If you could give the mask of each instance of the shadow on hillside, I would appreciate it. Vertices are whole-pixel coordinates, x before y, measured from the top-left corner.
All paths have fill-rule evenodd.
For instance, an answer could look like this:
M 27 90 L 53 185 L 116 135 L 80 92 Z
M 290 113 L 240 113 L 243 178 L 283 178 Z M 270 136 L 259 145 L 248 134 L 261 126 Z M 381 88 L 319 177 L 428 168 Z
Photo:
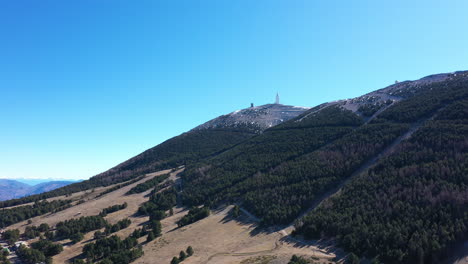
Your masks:
M 264 226 L 260 225 L 258 226 L 250 232 L 251 237 L 252 236 L 256 236 L 260 234 L 268 235 L 274 233 L 280 232 L 284 227 L 285 226 Z
M 332 239 L 309 240 L 306 240 L 301 237 L 294 237 L 290 235 L 281 238 L 280 240 L 282 243 L 286 243 L 291 245 L 294 247 L 299 248 L 312 247 L 310 246 L 316 247 L 319 252 L 327 254 L 333 254 L 339 259 L 343 258 L 346 255 L 344 251 L 336 246 L 336 241 Z
M 448 257 L 442 257 L 442 260 L 439 262 L 443 264 L 462 263 L 467 263 L 468 261 L 468 240 L 466 240 L 457 243 L 449 248 L 447 252 Z
M 69 263 L 72 263 L 76 260 L 80 259 L 85 261 L 86 259 L 84 253 L 82 253 L 78 255 L 69 259 L 68 258 Z
M 250 225 L 248 226 L 258 225 L 258 222 L 242 213 L 240 213 L 240 215 L 236 217 L 233 216 L 232 211 L 233 210 L 229 210 L 229 211 L 225 216 L 224 218 L 219 221 L 224 224 L 232 221 L 236 221 L 238 223 L 242 225 Z M 221 212 L 225 210 L 226 209 L 216 209 L 218 210 L 213 210 L 215 214 L 221 213 Z
M 85 241 L 83 241 L 81 242 L 85 244 L 86 243 L 92 242 L 91 241 L 95 240 L 94 237 L 91 238 Z M 70 243 L 71 243 L 71 242 L 70 241 Z
M 74 243 L 70 241 L 62 244 L 64 247 L 69 246 L 71 246 L 75 244 L 76 243 Z M 87 242 L 86 240 L 85 242 Z
M 240 212 L 240 215 L 236 217 L 233 216 L 232 209 L 230 209 L 223 219 L 222 218 L 219 222 L 224 224 L 233 221 L 242 226 L 247 226 L 245 227 L 254 228 L 249 232 L 250 236 L 256 236 L 260 234 L 270 234 L 279 231 L 279 228 L 275 227 L 265 227 L 260 225 L 257 219 L 255 219 L 249 216 L 243 212 Z M 213 210 L 214 213 L 220 213 L 223 211 L 227 209 L 225 208 L 221 208 L 219 209 Z

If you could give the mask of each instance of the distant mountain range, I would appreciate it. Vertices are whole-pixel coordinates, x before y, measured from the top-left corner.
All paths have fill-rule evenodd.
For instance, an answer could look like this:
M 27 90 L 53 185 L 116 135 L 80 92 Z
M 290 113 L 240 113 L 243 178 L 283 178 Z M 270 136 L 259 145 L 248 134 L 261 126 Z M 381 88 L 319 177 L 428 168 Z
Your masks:
M 48 181 L 33 185 L 29 185 L 25 183 L 16 180 L 6 179 L 0 179 L 0 201 L 8 200 L 41 193 L 46 192 L 77 182 L 78 181 Z

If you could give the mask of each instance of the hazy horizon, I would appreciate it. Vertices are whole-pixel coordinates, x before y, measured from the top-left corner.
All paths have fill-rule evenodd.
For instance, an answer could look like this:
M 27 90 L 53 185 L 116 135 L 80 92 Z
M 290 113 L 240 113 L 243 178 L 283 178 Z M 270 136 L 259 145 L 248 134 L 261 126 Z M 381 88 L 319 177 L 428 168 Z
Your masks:
M 32 187 L 33 186 L 43 183 L 55 181 L 54 182 L 62 181 L 67 182 L 76 182 L 83 181 L 83 179 L 62 179 L 42 178 L 0 178 L 0 180 L 12 180 L 20 182 L 28 185 Z

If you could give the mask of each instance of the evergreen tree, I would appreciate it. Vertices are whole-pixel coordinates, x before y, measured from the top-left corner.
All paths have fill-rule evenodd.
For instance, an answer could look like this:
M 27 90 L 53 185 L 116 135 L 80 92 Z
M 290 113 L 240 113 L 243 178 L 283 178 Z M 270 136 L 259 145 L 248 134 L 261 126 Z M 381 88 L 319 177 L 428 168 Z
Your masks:
M 350 253 L 347 258 L 346 260 L 346 264 L 358 264 L 360 263 L 360 259 L 356 254 L 352 253 Z
M 185 260 L 187 256 L 185 252 L 184 251 L 180 251 L 179 256 L 179 260 L 181 261 Z
M 299 256 L 293 255 L 291 259 L 288 263 L 289 264 L 308 264 L 309 262 L 305 259 L 304 258 Z
M 240 213 L 240 209 L 238 205 L 235 205 L 232 210 L 232 216 L 235 218 L 239 217 Z
M 162 232 L 162 227 L 160 221 L 152 221 L 152 226 L 151 226 L 155 236 L 157 237 L 161 236 Z
M 149 242 L 155 239 L 155 235 L 153 231 L 151 231 L 148 233 L 147 240 L 145 241 Z
M 50 228 L 48 224 L 47 223 L 43 223 L 39 225 L 38 230 L 41 232 L 45 232 L 49 230 Z
M 72 243 L 76 243 L 82 240 L 83 240 L 84 236 L 82 233 L 79 232 L 74 234 L 70 237 Z
M 194 252 L 192 247 L 190 246 L 189 245 L 186 251 L 188 256 L 192 256 Z
M 20 237 L 20 233 L 18 229 L 9 229 L 4 232 L 2 236 L 4 240 L 5 240 L 10 244 L 12 245 L 13 244 L 17 241 L 18 241 L 19 237 Z
M 74 259 L 73 262 L 73 264 L 85 264 L 86 262 L 82 259 Z

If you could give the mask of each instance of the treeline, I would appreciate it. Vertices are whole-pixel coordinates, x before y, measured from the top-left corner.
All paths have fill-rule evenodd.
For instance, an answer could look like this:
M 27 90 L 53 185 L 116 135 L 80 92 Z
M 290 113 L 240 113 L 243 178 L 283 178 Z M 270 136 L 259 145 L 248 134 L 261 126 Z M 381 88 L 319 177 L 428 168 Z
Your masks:
M 178 227 L 181 227 L 193 223 L 206 217 L 210 215 L 210 209 L 207 207 L 197 208 L 199 207 L 194 207 L 189 210 L 189 212 L 178 221 L 177 222 Z
M 143 226 L 143 228 L 135 229 L 132 234 L 123 240 L 115 235 L 109 237 L 105 237 L 106 234 L 99 231 L 94 232 L 95 242 L 87 244 L 83 249 L 83 254 L 87 260 L 87 262 L 81 259 L 76 259 L 74 263 L 79 264 L 99 261 L 99 263 L 128 264 L 143 255 L 143 251 L 140 245 L 138 247 L 138 238 L 148 235 L 146 241 L 149 242 L 153 240 L 157 237 L 161 236 L 162 227 L 159 221 L 150 219 L 149 223 Z M 131 223 L 129 219 L 124 219 L 117 223 L 120 227 L 127 226 Z
M 21 245 L 16 252 L 16 253 L 21 260 L 23 262 L 27 264 L 46 263 L 48 264 L 52 262 L 51 258 L 47 258 L 42 252 L 36 249 L 25 247 L 27 246 Z
M 10 245 L 14 244 L 19 239 L 20 235 L 20 231 L 17 229 L 10 229 L 5 231 L 4 231 L 2 235 L 2 239 L 7 241 Z
M 25 228 L 24 236 L 29 239 L 32 239 L 37 237 L 40 236 L 41 233 L 49 231 L 50 228 L 48 224 L 44 223 L 40 224 L 42 225 L 36 226 L 32 225 Z
M 370 117 L 373 115 L 383 107 L 392 103 L 392 101 L 390 100 L 388 100 L 384 102 L 380 102 L 365 104 L 361 105 L 358 109 L 359 112 L 366 117 Z
M 57 223 L 56 230 L 55 234 L 56 238 L 64 239 L 69 238 L 76 241 L 77 240 L 72 238 L 78 238 L 84 234 L 88 232 L 103 228 L 108 225 L 107 221 L 101 216 L 83 216 L 76 219 L 71 219 Z
M 375 120 L 378 122 L 386 121 L 409 122 L 415 122 L 422 117 L 429 117 L 436 111 L 444 106 L 461 99 L 467 98 L 467 81 L 466 77 L 461 76 L 452 80 L 439 83 L 435 83 L 422 87 L 417 95 L 392 106 L 381 114 L 378 119 Z
M 131 224 L 131 220 L 127 218 L 120 220 L 115 224 L 106 226 L 105 233 L 106 235 L 117 232 L 120 230 L 127 228 Z
M 128 264 L 143 255 L 143 251 L 141 247 L 136 247 L 138 243 L 137 239 L 131 236 L 126 238 L 127 239 L 121 240 L 118 236 L 114 235 L 107 238 L 102 238 L 92 243 L 86 244 L 83 249 L 83 254 L 88 260 L 93 262 L 100 261 L 99 263 Z
M 308 111 L 304 113 L 300 116 L 273 127 L 267 130 L 287 130 L 304 128 L 308 128 L 345 127 L 355 127 L 361 125 L 363 122 L 362 118 L 350 111 L 344 110 L 338 106 L 333 105 L 331 106 L 319 106 Z M 320 109 L 322 109 L 318 112 L 315 112 Z
M 175 182 L 172 180 L 168 180 L 163 183 L 155 186 L 151 192 L 150 192 L 149 196 L 153 196 L 154 195 L 161 190 L 162 190 L 170 186 L 174 186 Z
M 56 200 L 51 202 L 45 201 L 37 201 L 32 205 L 20 206 L 12 208 L 0 210 L 0 229 L 22 221 L 41 215 L 48 213 L 60 211 L 70 207 L 71 200 Z
M 468 178 L 466 172 L 468 165 L 468 144 L 466 138 L 468 134 L 468 100 L 464 99 L 453 103 L 439 113 L 434 120 L 427 123 L 408 140 L 403 142 L 395 153 L 384 159 L 376 166 L 344 188 L 340 195 L 310 214 L 298 228 L 297 232 L 309 238 L 336 237 L 340 246 L 360 257 L 373 258 L 385 263 L 441 263 L 444 258 L 451 255 L 451 247 L 468 239 Z M 442 95 L 433 92 L 434 98 L 427 97 L 425 104 L 432 102 L 438 105 L 441 98 L 450 97 L 450 94 Z M 423 116 L 428 108 L 434 110 L 431 105 L 420 105 L 424 110 L 416 110 Z M 468 83 L 465 82 L 464 91 L 468 93 Z M 405 105 L 405 109 L 410 109 L 416 106 Z
M 111 213 L 127 208 L 128 204 L 126 202 L 120 205 L 114 205 L 103 209 L 99 214 L 99 216 L 104 217 Z
M 126 194 L 127 195 L 145 192 L 146 191 L 157 186 L 157 185 L 165 180 L 169 177 L 169 174 L 164 174 L 166 175 L 157 176 L 151 179 L 139 184 L 128 191 Z
M 165 217 L 165 211 L 169 210 L 176 205 L 177 201 L 177 192 L 175 188 L 171 188 L 162 192 L 154 194 L 155 195 L 150 196 L 149 201 L 141 205 L 138 210 L 138 214 L 145 215 L 149 215 L 153 214 L 164 215 Z

